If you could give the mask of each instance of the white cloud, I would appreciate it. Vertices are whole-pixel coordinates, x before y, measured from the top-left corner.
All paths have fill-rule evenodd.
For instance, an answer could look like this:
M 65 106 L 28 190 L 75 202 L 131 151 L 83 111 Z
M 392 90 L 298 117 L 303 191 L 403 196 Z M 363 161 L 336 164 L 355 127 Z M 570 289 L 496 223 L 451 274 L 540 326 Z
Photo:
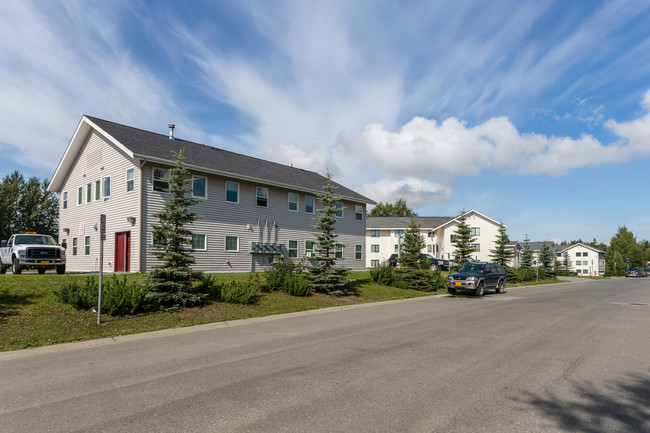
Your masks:
M 650 88 L 644 95 L 641 104 L 645 112 L 641 117 L 627 122 L 618 122 L 611 119 L 605 122 L 605 126 L 611 130 L 626 143 L 626 148 L 629 148 L 631 155 L 639 157 L 650 154 Z
M 444 185 L 417 178 L 408 177 L 403 179 L 383 179 L 371 184 L 365 184 L 360 187 L 359 191 L 378 202 L 386 202 L 391 203 L 400 198 L 404 198 L 410 207 L 417 207 L 434 202 L 446 202 L 451 196 L 451 189 Z

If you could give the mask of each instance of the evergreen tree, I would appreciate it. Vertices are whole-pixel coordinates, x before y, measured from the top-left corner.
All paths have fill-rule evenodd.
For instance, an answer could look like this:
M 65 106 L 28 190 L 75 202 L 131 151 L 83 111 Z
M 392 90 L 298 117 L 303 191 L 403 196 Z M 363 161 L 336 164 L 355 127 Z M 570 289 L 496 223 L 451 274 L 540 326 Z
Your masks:
M 420 233 L 421 225 L 417 224 L 412 217 L 411 221 L 406 231 L 405 231 L 402 243 L 402 249 L 400 253 L 400 261 L 403 266 L 410 267 L 417 267 L 420 261 L 420 255 L 421 251 L 426 245 L 425 241 Z
M 564 271 L 569 272 L 571 272 L 571 261 L 568 252 L 564 252 L 563 255 L 562 266 Z
M 454 255 L 457 265 L 461 266 L 469 261 L 468 259 L 474 251 L 474 247 L 472 245 L 476 238 L 471 235 L 471 229 L 466 222 L 467 217 L 464 210 L 458 218 L 455 237 L 452 243 L 455 247 Z
M 633 233 L 624 226 L 618 228 L 617 233 L 611 238 L 609 248 L 607 249 L 606 258 L 607 262 L 614 261 L 618 252 L 625 262 L 626 266 L 631 266 L 640 267 L 645 266 L 644 255 L 641 247 L 637 242 Z M 617 273 L 619 272 L 618 265 L 617 267 Z
M 152 307 L 166 311 L 178 311 L 183 307 L 201 305 L 208 295 L 195 293 L 194 283 L 202 280 L 202 273 L 191 269 L 190 265 L 195 261 L 190 249 L 192 233 L 185 227 L 201 217 L 189 211 L 190 207 L 198 203 L 200 199 L 190 198 L 189 189 L 184 186 L 192 181 L 188 171 L 182 164 L 183 156 L 183 150 L 177 153 L 173 152 L 176 159 L 176 165 L 169 170 L 169 188 L 166 192 L 170 193 L 169 199 L 165 201 L 163 211 L 153 215 L 158 219 L 159 224 L 153 226 L 154 243 L 152 253 L 161 263 L 153 268 L 147 279 L 149 291 L 147 298 Z
M 545 242 L 540 248 L 539 257 L 539 261 L 543 268 L 550 269 L 554 261 L 554 255 L 550 245 Z
M 345 276 L 349 273 L 349 269 L 335 266 L 337 260 L 342 260 L 342 258 L 337 259 L 336 255 L 337 249 L 341 250 L 345 246 L 337 242 L 338 234 L 334 233 L 336 220 L 335 215 L 342 209 L 336 207 L 342 198 L 334 193 L 336 188 L 331 179 L 331 173 L 327 172 L 327 183 L 322 187 L 323 192 L 317 197 L 321 206 L 318 210 L 318 217 L 314 218 L 316 224 L 312 227 L 321 231 L 315 234 L 316 242 L 314 246 L 316 254 L 315 260 L 319 261 L 320 267 L 310 267 L 310 287 L 315 291 L 337 296 L 346 295 L 348 282 Z
M 380 202 L 369 212 L 368 216 L 379 217 L 416 217 L 418 216 L 413 210 L 408 207 L 405 199 L 399 197 L 394 204 Z
M 514 249 L 507 246 L 509 242 L 509 238 L 506 232 L 506 227 L 501 223 L 498 229 L 498 234 L 495 241 L 495 249 L 490 250 L 490 258 L 495 262 L 500 264 L 505 267 L 511 261 L 514 256 Z
M 532 269 L 532 260 L 533 254 L 529 244 L 530 239 L 529 239 L 527 233 L 524 239 L 524 243 L 521 258 L 520 267 L 526 269 Z

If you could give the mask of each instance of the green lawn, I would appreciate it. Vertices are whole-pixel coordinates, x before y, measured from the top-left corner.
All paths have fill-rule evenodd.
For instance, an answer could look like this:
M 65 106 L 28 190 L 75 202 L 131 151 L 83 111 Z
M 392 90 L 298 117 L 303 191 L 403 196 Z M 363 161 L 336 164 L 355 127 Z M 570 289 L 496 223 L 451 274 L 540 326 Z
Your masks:
M 102 315 L 102 324 L 97 324 L 97 314 L 91 311 L 79 311 L 58 301 L 53 292 L 72 279 L 85 279 L 86 275 L 65 275 L 26 273 L 22 275 L 0 275 L 0 350 L 4 351 L 64 342 L 77 341 L 208 323 L 346 305 L 425 296 L 430 294 L 411 290 L 407 290 L 374 284 L 367 271 L 352 273 L 351 278 L 356 279 L 354 295 L 344 297 L 333 297 L 317 294 L 304 298 L 294 297 L 278 292 L 272 293 L 260 292 L 259 302 L 254 305 L 237 305 L 218 302 L 210 303 L 204 307 L 187 309 L 179 313 L 151 313 L 128 316 L 116 316 Z M 218 274 L 217 279 L 225 281 L 235 279 L 263 278 L 260 274 Z M 128 281 L 140 280 L 142 275 L 128 275 Z

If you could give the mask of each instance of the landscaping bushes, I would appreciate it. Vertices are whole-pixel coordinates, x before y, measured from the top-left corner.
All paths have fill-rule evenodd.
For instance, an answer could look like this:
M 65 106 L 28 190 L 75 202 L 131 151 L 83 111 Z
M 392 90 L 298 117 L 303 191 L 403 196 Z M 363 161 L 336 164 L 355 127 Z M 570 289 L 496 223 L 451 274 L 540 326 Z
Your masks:
M 102 311 L 111 315 L 116 315 L 133 314 L 145 310 L 146 306 L 145 296 L 148 288 L 140 283 L 127 283 L 126 274 L 121 277 L 113 274 L 110 278 L 103 282 L 102 293 Z M 94 277 L 87 277 L 83 283 L 76 279 L 67 283 L 59 290 L 54 293 L 61 301 L 70 305 L 79 310 L 97 308 L 98 290 L 98 278 Z
M 445 280 L 442 276 L 439 270 L 433 270 L 414 268 L 402 268 L 398 269 L 386 266 L 382 266 L 371 270 L 370 274 L 373 281 L 379 284 L 391 286 L 404 289 L 409 289 L 427 292 L 437 291 L 445 288 Z
M 251 304 L 256 302 L 257 300 L 258 285 L 250 281 L 232 281 L 223 285 L 221 289 L 221 299 L 225 302 L 237 304 Z
M 303 271 L 301 264 L 297 264 L 291 261 L 276 260 L 273 264 L 272 269 L 265 271 L 266 283 L 266 290 L 271 291 L 283 291 L 288 294 L 294 296 L 310 296 L 312 291 Z

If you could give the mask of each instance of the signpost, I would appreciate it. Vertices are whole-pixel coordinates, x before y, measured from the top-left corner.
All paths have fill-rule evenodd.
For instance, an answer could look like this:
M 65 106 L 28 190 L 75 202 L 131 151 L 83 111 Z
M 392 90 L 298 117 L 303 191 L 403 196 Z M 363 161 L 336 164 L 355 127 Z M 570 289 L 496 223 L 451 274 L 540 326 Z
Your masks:
M 97 323 L 100 324 L 101 322 L 101 305 L 102 307 L 101 299 L 102 293 L 103 271 L 103 258 L 104 242 L 106 238 L 106 215 L 101 213 L 100 218 L 100 242 L 99 275 L 98 302 L 97 315 Z

